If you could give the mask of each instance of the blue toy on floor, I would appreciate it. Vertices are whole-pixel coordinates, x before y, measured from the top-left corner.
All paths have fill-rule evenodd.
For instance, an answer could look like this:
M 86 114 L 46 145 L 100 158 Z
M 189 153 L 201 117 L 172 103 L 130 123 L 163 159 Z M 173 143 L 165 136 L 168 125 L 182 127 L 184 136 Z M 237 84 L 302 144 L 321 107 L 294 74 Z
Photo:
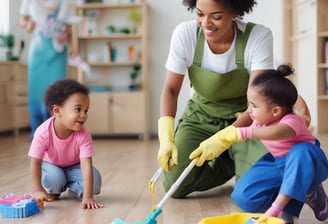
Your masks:
M 32 195 L 27 194 L 22 196 L 10 195 L 5 195 L 1 198 L 0 199 L 0 217 L 3 218 L 22 218 L 31 216 L 36 213 L 40 212 L 40 209 L 37 202 L 32 198 Z

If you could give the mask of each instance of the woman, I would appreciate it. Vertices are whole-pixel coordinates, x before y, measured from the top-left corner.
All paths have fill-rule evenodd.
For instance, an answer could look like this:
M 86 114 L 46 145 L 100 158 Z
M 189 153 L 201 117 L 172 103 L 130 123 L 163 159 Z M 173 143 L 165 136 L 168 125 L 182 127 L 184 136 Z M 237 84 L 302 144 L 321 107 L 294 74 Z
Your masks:
M 261 25 L 242 22 L 241 17 L 246 13 L 251 12 L 257 1 L 251 0 L 183 0 L 183 4 L 196 12 L 196 20 L 182 23 L 176 27 L 172 36 L 170 50 L 166 64 L 167 74 L 162 93 L 160 109 L 161 116 L 158 122 L 158 132 L 160 144 L 158 155 L 159 165 L 165 169 L 164 187 L 167 191 L 178 177 L 186 166 L 190 163 L 189 154 L 199 146 L 201 142 L 209 138 L 215 133 L 229 125 L 233 124 L 237 127 L 250 125 L 251 121 L 248 113 L 243 113 L 236 122 L 235 114 L 246 110 L 247 106 L 246 93 L 249 81 L 264 70 L 273 69 L 273 40 L 271 30 Z M 225 152 L 216 159 L 210 162 L 205 162 L 203 166 L 194 168 L 172 197 L 180 198 L 194 191 L 203 191 L 223 184 L 234 176 L 240 176 L 260 157 L 267 151 L 259 141 L 249 139 L 246 143 L 235 143 L 230 150 Z M 177 108 L 177 102 L 184 75 L 188 69 L 190 81 L 195 92 L 189 102 L 174 134 L 174 120 Z M 216 142 L 210 142 L 207 148 L 215 148 Z M 248 151 L 249 146 L 253 149 Z
M 44 104 L 43 101 L 44 94 L 49 85 L 56 81 L 66 77 L 67 65 L 67 43 L 71 43 L 71 39 L 69 34 L 70 26 L 59 19 L 64 11 L 65 17 L 69 17 L 72 7 L 72 0 L 60 1 L 62 0 L 53 0 L 49 1 L 41 0 L 23 0 L 20 7 L 21 21 L 22 26 L 26 28 L 28 32 L 33 32 L 28 55 L 28 103 L 30 116 L 32 136 L 39 125 L 49 117 L 49 113 Z

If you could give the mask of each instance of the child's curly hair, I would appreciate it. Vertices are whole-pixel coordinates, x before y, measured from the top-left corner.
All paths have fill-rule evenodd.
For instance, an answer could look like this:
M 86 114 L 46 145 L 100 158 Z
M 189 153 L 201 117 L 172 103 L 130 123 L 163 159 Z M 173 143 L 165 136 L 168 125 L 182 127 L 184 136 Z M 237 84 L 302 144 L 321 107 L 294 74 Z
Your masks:
M 44 100 L 47 107 L 50 113 L 51 113 L 52 109 L 54 105 L 58 105 L 60 106 L 64 104 L 65 102 L 72 94 L 77 93 L 81 93 L 87 95 L 89 95 L 89 90 L 88 88 L 77 81 L 69 79 L 65 79 L 57 81 L 56 82 L 49 86 L 45 94 Z
M 226 8 L 232 12 L 238 13 L 237 14 L 241 17 L 242 17 L 246 14 L 252 12 L 253 8 L 257 3 L 255 0 L 212 0 L 218 3 L 223 5 Z M 188 8 L 188 10 L 193 11 L 194 8 L 195 10 L 197 0 L 183 0 L 183 5 L 187 6 Z

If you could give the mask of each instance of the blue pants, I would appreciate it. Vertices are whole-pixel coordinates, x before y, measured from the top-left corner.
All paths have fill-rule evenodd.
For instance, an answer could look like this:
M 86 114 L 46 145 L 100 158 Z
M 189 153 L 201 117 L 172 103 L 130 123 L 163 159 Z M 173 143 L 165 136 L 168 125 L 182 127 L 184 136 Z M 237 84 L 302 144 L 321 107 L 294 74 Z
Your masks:
M 39 33 L 34 33 L 30 45 L 28 59 L 28 102 L 30 117 L 32 136 L 34 135 L 35 129 L 49 117 L 49 113 L 44 103 L 44 96 L 47 89 L 51 84 L 58 80 L 66 78 L 67 64 L 67 49 L 66 45 L 64 51 L 59 53 L 54 50 L 51 38 L 44 37 Z
M 247 212 L 264 212 L 270 207 L 277 196 L 280 193 L 290 196 L 292 198 L 283 211 L 298 217 L 306 200 L 306 194 L 313 192 L 328 176 L 328 164 L 327 159 L 323 151 L 320 147 L 319 140 L 314 144 L 304 142 L 294 145 L 286 156 L 275 158 L 269 153 L 266 154 L 249 169 L 237 182 L 232 193 L 232 198 L 238 206 Z
M 54 194 L 59 194 L 67 190 L 67 188 L 76 193 L 80 197 L 82 197 L 83 191 L 83 182 L 81 168 L 79 163 L 75 165 L 63 168 L 44 161 L 42 163 L 42 184 L 44 188 L 48 190 L 49 193 Z M 101 189 L 101 182 L 102 182 L 100 173 L 97 169 L 93 167 L 93 194 L 99 194 Z

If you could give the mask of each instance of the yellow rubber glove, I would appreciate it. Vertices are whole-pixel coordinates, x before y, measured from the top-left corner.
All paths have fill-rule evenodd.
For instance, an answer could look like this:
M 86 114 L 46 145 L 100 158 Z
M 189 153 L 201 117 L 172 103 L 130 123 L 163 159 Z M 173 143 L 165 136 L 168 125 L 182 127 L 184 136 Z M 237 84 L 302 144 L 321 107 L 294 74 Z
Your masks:
M 233 144 L 233 143 L 238 141 L 238 132 L 236 127 L 232 126 L 228 126 L 215 134 L 209 138 L 200 143 L 200 146 L 190 154 L 189 159 L 191 160 L 195 160 L 196 167 L 197 166 L 202 166 L 205 161 L 213 160 L 214 159 L 218 157 Z
M 160 145 L 159 151 L 157 156 L 159 165 L 161 167 L 167 172 L 171 170 L 173 166 L 178 164 L 178 151 L 174 143 L 174 118 L 169 116 L 164 116 L 159 118 L 158 123 L 158 134 Z

